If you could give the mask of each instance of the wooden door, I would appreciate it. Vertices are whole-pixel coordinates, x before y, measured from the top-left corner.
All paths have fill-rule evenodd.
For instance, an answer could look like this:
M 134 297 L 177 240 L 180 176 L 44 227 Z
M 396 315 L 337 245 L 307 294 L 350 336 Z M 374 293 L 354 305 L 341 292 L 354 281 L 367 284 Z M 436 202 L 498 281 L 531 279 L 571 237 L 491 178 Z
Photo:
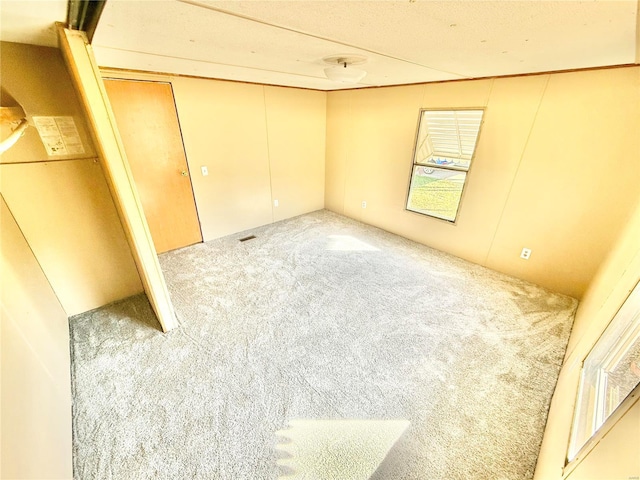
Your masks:
M 156 249 L 160 253 L 200 242 L 202 237 L 172 90 L 170 83 L 108 79 L 104 80 L 105 85 L 132 172 Z

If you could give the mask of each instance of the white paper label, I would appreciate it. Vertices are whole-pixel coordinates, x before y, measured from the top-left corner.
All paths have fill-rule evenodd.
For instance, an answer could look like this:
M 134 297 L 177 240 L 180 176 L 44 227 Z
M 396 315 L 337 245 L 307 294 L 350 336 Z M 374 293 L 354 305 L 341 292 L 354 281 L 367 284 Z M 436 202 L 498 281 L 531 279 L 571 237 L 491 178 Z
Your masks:
M 38 131 L 49 156 L 77 155 L 85 153 L 84 147 L 72 116 L 34 116 L 32 119 Z

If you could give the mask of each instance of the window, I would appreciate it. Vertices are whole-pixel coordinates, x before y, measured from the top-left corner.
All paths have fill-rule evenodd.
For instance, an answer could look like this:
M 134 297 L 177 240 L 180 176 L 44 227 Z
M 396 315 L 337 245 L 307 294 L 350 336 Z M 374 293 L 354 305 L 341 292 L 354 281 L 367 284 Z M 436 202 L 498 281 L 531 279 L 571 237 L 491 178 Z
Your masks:
M 443 219 L 451 222 L 455 222 L 468 171 L 473 158 L 483 115 L 483 109 L 472 110 L 421 110 L 414 154 L 412 172 L 406 208 L 411 211 Z
M 611 322 L 584 361 L 582 370 L 568 459 L 570 461 L 574 459 L 582 448 L 640 382 L 640 285 L 639 283 Z

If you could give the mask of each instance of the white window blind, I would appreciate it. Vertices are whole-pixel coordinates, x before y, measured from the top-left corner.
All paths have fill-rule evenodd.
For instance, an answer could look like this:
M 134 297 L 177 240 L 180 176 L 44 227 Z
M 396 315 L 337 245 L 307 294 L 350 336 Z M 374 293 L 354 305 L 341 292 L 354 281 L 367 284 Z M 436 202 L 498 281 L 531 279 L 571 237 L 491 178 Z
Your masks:
M 432 110 L 423 112 L 423 118 L 418 145 L 416 163 L 438 163 L 434 157 L 442 157 L 457 160 L 463 160 L 470 161 L 474 152 L 479 132 L 483 114 L 483 110 Z

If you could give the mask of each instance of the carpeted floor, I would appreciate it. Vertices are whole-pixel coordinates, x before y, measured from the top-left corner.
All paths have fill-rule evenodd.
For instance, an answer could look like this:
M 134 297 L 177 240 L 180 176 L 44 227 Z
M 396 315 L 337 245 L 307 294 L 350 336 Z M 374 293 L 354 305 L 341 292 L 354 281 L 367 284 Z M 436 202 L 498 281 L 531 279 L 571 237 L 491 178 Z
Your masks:
M 532 478 L 547 414 L 577 303 L 573 300 L 324 210 L 162 255 L 160 259 L 182 328 L 162 335 L 144 295 L 71 318 L 74 407 L 74 463 L 76 479 L 435 479 L 525 479 Z M 249 235 L 257 237 L 242 243 L 238 240 Z

